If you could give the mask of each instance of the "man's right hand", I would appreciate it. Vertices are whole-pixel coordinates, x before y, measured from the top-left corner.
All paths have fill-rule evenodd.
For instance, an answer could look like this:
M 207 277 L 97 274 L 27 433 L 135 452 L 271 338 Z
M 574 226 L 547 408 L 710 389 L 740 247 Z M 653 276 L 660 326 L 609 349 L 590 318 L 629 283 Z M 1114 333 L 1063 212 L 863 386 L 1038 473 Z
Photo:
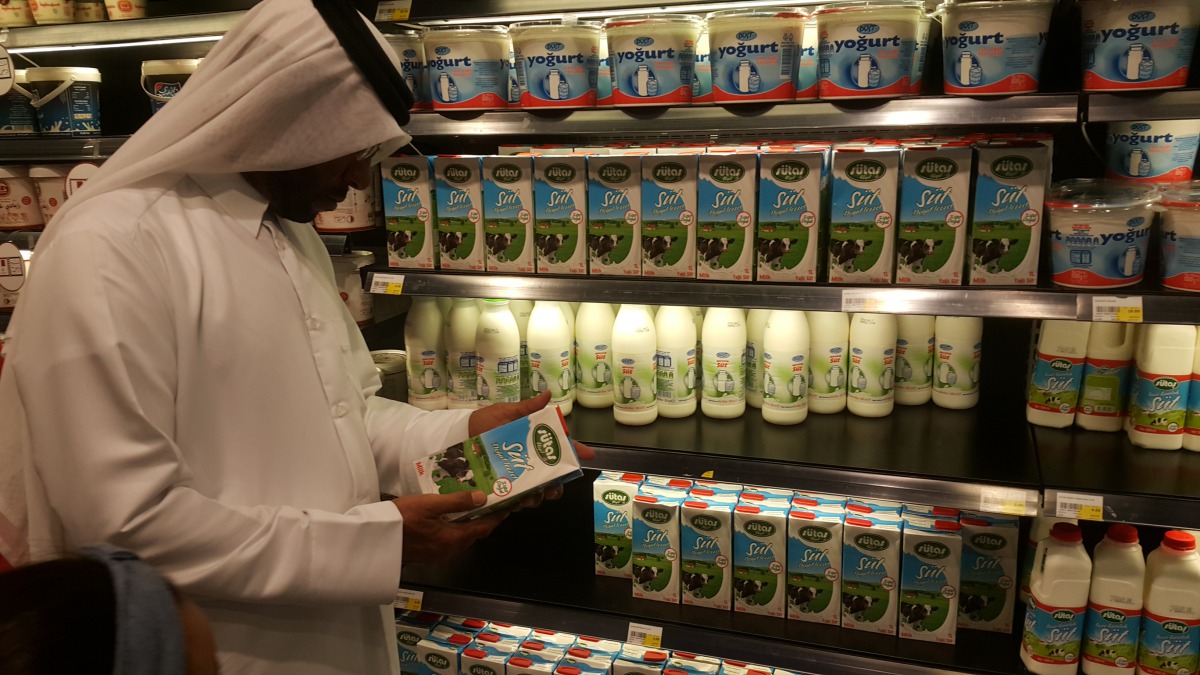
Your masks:
M 467 491 L 446 495 L 416 495 L 397 498 L 391 501 L 403 515 L 403 564 L 443 562 L 459 556 L 478 539 L 488 536 L 497 525 L 504 519 L 504 515 L 494 515 L 461 522 L 451 522 L 444 519 L 446 515 L 470 510 L 483 505 L 487 497 L 480 491 Z

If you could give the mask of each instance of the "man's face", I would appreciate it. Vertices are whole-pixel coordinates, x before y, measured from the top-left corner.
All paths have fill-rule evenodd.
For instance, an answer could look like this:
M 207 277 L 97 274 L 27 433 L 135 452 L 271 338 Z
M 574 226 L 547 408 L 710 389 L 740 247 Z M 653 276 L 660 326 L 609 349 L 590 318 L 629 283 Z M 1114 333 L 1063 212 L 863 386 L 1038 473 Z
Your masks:
M 273 212 L 280 217 L 297 222 L 311 222 L 319 212 L 332 211 L 347 195 L 350 188 L 365 189 L 370 185 L 370 158 L 361 158 L 361 153 L 356 153 L 313 166 L 289 171 L 271 172 L 254 172 L 245 174 L 246 179 L 267 199 Z

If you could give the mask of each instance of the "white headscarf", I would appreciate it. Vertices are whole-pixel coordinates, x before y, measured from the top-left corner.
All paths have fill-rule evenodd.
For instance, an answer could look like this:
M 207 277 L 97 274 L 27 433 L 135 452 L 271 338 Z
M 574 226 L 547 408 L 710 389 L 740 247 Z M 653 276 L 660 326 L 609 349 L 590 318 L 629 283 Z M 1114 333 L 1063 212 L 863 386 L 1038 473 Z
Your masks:
M 165 176 L 291 170 L 315 165 L 380 145 L 376 158 L 388 155 L 411 140 L 354 65 L 310 0 L 263 0 L 217 44 L 177 96 L 127 141 L 59 211 L 37 246 L 44 252 L 58 231 L 74 219 L 86 218 L 90 198 L 155 178 L 155 185 L 166 185 Z M 9 429 L 8 435 L 0 434 L 0 553 L 14 563 L 28 562 L 31 521 L 45 522 L 45 500 L 37 485 L 26 481 L 21 439 L 15 430 L 22 428 L 10 403 L 17 397 L 10 378 L 0 378 L 0 430 Z M 399 61 L 380 33 L 363 18 L 399 72 Z M 34 308 L 19 304 L 10 331 L 18 333 L 21 314 Z

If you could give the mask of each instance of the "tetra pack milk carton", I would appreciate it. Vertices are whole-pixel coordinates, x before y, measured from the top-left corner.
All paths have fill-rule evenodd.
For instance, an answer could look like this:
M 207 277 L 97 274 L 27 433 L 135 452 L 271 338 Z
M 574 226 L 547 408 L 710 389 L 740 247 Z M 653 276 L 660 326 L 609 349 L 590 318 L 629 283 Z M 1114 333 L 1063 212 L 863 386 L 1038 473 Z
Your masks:
M 588 187 L 589 222 L 588 229 L 589 275 L 640 276 L 642 269 L 641 240 L 642 179 L 641 174 L 641 158 L 636 156 L 595 155 L 587 158 L 589 178 Z
M 709 280 L 753 281 L 754 269 L 754 246 L 758 154 L 706 154 L 699 157 L 697 226 L 696 230 L 697 278 Z
M 483 197 L 480 156 L 450 156 L 434 157 L 439 262 L 441 269 L 484 271 Z
M 841 609 L 842 627 L 891 635 L 896 635 L 898 611 L 897 604 L 901 557 L 901 541 L 903 522 L 896 513 L 877 512 L 870 514 L 847 514 L 843 534 L 843 563 Z
M 973 150 L 969 144 L 907 146 L 903 152 L 903 172 L 897 234 L 897 283 L 919 285 L 962 285 L 967 234 Z
M 1019 520 L 1015 518 L 964 512 L 960 518 L 963 553 L 958 618 L 958 627 L 1006 633 L 1011 633 L 1018 581 Z
M 463 651 L 460 657 L 460 675 L 505 675 L 507 661 L 518 649 L 520 643 L 504 641 L 488 642 L 477 639 Z
M 787 523 L 788 506 L 786 501 L 765 500 L 761 501 L 742 501 L 734 510 L 734 525 L 733 590 L 735 611 L 783 618 L 786 613 L 785 567 L 787 548 Z
M 900 593 L 899 637 L 954 645 L 956 640 L 962 552 L 961 525 L 952 519 L 929 518 L 914 514 L 905 516 Z
M 825 151 L 815 149 L 810 151 L 767 153 L 760 156 L 756 255 L 757 281 L 778 282 L 813 282 L 817 280 L 821 230 L 825 217 L 822 190 L 822 177 Z
M 679 565 L 680 531 L 679 515 L 683 499 L 664 496 L 637 495 L 634 502 L 632 576 L 633 597 L 676 603 L 680 601 Z
M 698 160 L 697 156 L 655 155 L 642 158 L 642 276 L 696 278 L 696 218 L 698 193 L 697 180 Z
M 830 283 L 891 284 L 894 278 L 895 246 L 895 225 L 900 169 L 900 152 L 898 148 L 838 147 L 834 149 L 832 190 L 830 212 L 829 278 Z
M 589 636 L 579 635 L 575 647 L 587 649 L 594 655 L 606 655 L 614 658 L 622 651 L 623 643 L 619 641 L 600 638 Z
M 969 245 L 971 285 L 1037 285 L 1037 280 L 1047 174 L 1050 170 L 1049 148 L 1038 142 L 1018 141 L 997 143 L 984 143 L 976 146 L 976 175 L 975 198 Z
M 415 650 L 418 660 L 418 675 L 459 675 L 461 653 L 473 641 L 470 634 L 455 631 L 445 626 L 439 626 L 417 644 Z
M 840 625 L 842 555 L 844 515 L 840 507 L 826 509 L 810 507 L 804 500 L 794 500 L 788 520 L 787 577 L 787 618 L 833 625 Z
M 629 578 L 632 550 L 632 518 L 634 498 L 638 493 L 643 475 L 615 472 L 602 472 L 593 484 L 594 496 L 594 550 L 596 575 Z
M 733 530 L 732 513 L 734 506 L 732 500 L 723 503 L 717 500 L 707 501 L 694 497 L 682 503 L 680 525 L 681 535 L 679 552 L 681 576 L 681 596 L 683 604 L 730 610 L 733 582 L 730 564 L 733 554 Z
M 429 157 L 388 157 L 381 164 L 383 202 L 387 239 L 388 267 L 416 269 L 433 269 L 437 266 L 438 238 L 435 216 L 434 197 L 433 162 Z
M 631 643 L 623 645 L 612 666 L 612 675 L 661 675 L 670 655 L 666 650 L 655 649 Z
M 587 176 L 586 157 L 550 156 L 534 157 L 535 192 L 535 253 L 538 273 L 581 275 L 587 274 Z
M 415 650 L 418 643 L 430 634 L 434 627 L 442 617 L 436 614 L 410 611 L 397 616 L 395 620 L 395 629 L 401 672 L 407 675 L 415 675 L 419 670 L 419 660 Z
M 533 224 L 534 202 L 532 157 L 485 156 L 482 161 L 484 197 L 484 222 L 486 270 L 490 272 L 530 273 L 535 272 Z

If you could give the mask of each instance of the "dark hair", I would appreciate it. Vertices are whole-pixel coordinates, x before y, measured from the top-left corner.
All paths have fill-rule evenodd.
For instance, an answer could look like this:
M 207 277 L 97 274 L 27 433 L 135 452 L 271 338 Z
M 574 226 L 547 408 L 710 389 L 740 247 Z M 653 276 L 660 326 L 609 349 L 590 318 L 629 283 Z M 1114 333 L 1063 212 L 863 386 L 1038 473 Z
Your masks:
M 115 622 L 115 597 L 111 575 L 103 563 L 91 559 L 71 558 L 38 563 L 0 574 L 0 659 L 5 675 L 112 675 L 114 666 Z

